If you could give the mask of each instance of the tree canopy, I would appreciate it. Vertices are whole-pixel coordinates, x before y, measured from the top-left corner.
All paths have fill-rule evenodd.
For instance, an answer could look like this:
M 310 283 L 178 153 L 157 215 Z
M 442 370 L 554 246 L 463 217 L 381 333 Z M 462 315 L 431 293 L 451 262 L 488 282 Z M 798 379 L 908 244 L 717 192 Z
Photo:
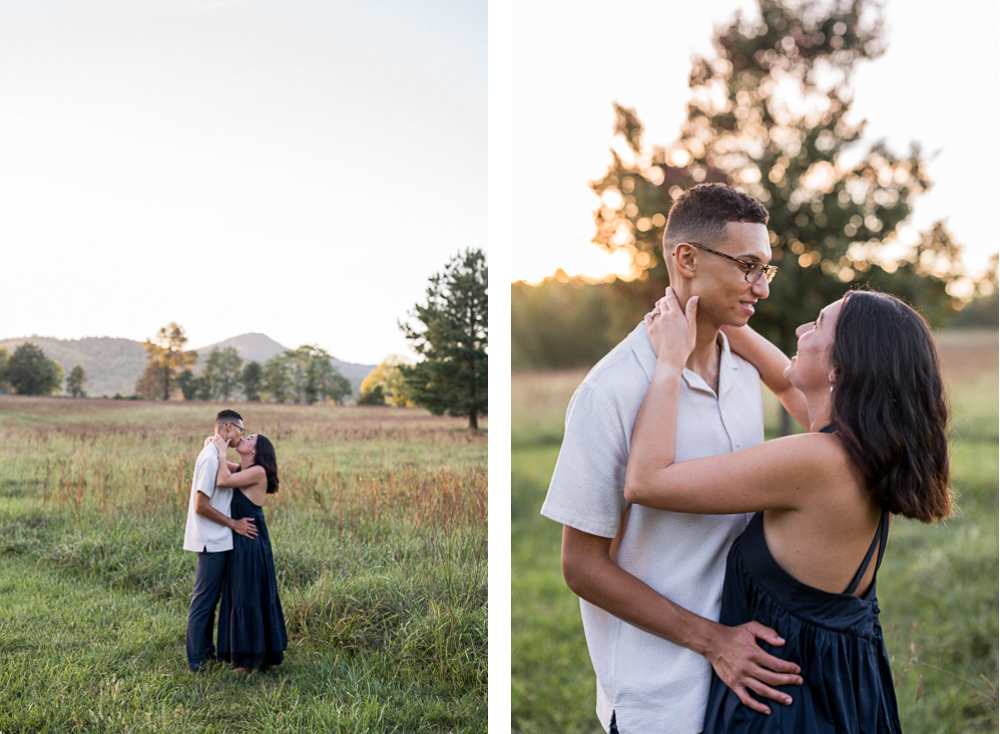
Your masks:
M 231 346 L 223 348 L 214 347 L 209 354 L 200 378 L 203 379 L 202 390 L 208 393 L 207 399 L 228 400 L 236 394 L 242 375 L 243 361 L 240 357 L 236 348 Z
M 169 400 L 180 387 L 175 383 L 180 373 L 194 366 L 198 358 L 197 352 L 184 350 L 188 340 L 182 327 L 173 322 L 159 330 L 155 338 L 146 340 L 143 345 L 146 351 L 148 363 L 146 369 L 136 382 L 135 393 L 143 398 Z
M 622 143 L 604 177 L 590 184 L 602 203 L 595 213 L 595 242 L 610 250 L 627 250 L 640 281 L 619 288 L 622 299 L 630 303 L 633 324 L 668 284 L 660 243 L 672 203 L 686 189 L 700 182 L 725 182 L 756 197 L 768 210 L 774 262 L 780 269 L 768 299 L 760 301 L 752 325 L 789 352 L 794 342 L 794 329 L 853 286 L 867 284 L 905 298 L 936 324 L 957 312 L 975 285 L 964 277 L 959 248 L 941 221 L 913 242 L 902 241 L 901 228 L 911 214 L 914 199 L 931 187 L 919 144 L 913 142 L 907 154 L 898 156 L 882 140 L 860 150 L 865 121 L 851 122 L 851 77 L 857 63 L 879 57 L 885 50 L 881 12 L 875 0 L 783 2 L 779 0 L 758 0 L 760 18 L 744 19 L 740 14 L 714 34 L 715 57 L 694 59 L 689 82 L 692 94 L 678 140 L 666 146 L 646 147 L 637 112 L 616 104 L 615 133 Z
M 86 397 L 86 393 L 84 389 L 86 382 L 86 373 L 81 364 L 77 364 L 72 369 L 66 380 L 66 392 L 73 397 Z
M 413 348 L 423 359 L 414 366 L 399 366 L 414 402 L 437 415 L 468 416 L 470 431 L 478 430 L 478 416 L 487 414 L 488 276 L 485 254 L 479 249 L 470 249 L 454 257 L 445 267 L 444 271 L 429 278 L 426 304 L 417 304 L 410 316 L 424 326 L 420 329 L 401 322 L 400 327 Z
M 288 401 L 307 404 L 330 401 L 341 405 L 352 392 L 351 384 L 333 365 L 331 355 L 320 347 L 312 345 L 304 345 L 273 357 L 261 367 L 257 381 L 260 397 L 270 401 L 282 403 Z
M 58 363 L 46 357 L 42 349 L 30 341 L 20 345 L 6 361 L 3 378 L 17 395 L 47 395 L 61 392 L 64 373 L 63 367 Z
M 369 373 L 361 383 L 359 404 L 387 404 L 401 407 L 414 405 L 406 385 L 400 366 L 409 365 L 408 361 L 400 355 L 391 355 Z

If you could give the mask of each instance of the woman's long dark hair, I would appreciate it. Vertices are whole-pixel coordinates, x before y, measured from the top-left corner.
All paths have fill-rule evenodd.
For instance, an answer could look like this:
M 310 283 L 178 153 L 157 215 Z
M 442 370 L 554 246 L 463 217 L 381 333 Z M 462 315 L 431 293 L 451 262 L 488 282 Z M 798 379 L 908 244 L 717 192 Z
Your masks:
M 257 434 L 254 460 L 254 464 L 262 467 L 265 471 L 267 479 L 267 494 L 277 493 L 279 488 L 279 480 L 277 470 L 276 453 L 273 445 L 266 437 L 261 434 Z
M 836 378 L 830 417 L 849 455 L 864 473 L 870 494 L 886 510 L 928 523 L 951 515 L 947 434 L 948 411 L 938 357 L 932 334 L 921 316 L 895 296 L 879 292 L 859 290 L 846 294 L 837 322 L 831 356 Z

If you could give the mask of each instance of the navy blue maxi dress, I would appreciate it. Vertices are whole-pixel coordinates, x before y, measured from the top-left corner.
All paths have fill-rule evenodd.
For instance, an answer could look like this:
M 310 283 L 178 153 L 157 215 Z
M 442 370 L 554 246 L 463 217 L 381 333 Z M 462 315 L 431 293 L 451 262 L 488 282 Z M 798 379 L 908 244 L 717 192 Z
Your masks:
M 223 584 L 220 604 L 217 652 L 219 658 L 241 668 L 260 668 L 281 663 L 287 644 L 286 628 L 278 593 L 272 551 L 262 507 L 252 503 L 238 488 L 233 490 L 230 515 L 235 518 L 253 518 L 258 534 L 254 540 L 234 532 L 233 539 L 234 543 Z
M 873 581 L 864 598 L 853 595 L 878 545 L 877 573 L 887 540 L 889 513 L 883 510 L 877 534 L 849 590 L 842 594 L 829 593 L 799 582 L 779 566 L 767 548 L 763 528 L 763 513 L 757 513 L 729 550 L 719 622 L 732 626 L 755 620 L 775 630 L 786 642 L 776 647 L 758 640 L 764 651 L 800 665 L 803 685 L 777 687 L 794 699 L 790 707 L 767 700 L 771 715 L 761 714 L 742 704 L 737 696 L 713 673 L 703 733 L 744 732 L 762 733 L 785 732 L 877 734 L 900 734 L 900 725 L 891 672 L 878 616 L 880 611 Z

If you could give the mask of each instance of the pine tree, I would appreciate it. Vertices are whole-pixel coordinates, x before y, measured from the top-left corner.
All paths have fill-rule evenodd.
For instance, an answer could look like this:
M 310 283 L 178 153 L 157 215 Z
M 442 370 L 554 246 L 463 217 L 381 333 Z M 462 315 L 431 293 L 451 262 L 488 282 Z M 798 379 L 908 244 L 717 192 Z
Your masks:
M 455 256 L 446 266 L 444 272 L 431 276 L 425 305 L 417 304 L 411 316 L 424 325 L 422 331 L 400 322 L 400 327 L 415 350 L 424 359 L 415 365 L 400 367 L 413 401 L 436 415 L 468 416 L 470 431 L 478 431 L 478 416 L 487 414 L 488 270 L 484 253 L 476 248 Z

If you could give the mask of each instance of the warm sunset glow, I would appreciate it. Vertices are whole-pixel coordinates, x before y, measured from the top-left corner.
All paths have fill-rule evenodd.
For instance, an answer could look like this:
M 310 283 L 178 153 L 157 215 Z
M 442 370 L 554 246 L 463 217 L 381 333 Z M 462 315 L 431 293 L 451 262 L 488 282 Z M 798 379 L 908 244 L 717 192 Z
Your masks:
M 612 139 L 613 101 L 635 108 L 645 127 L 646 146 L 661 145 L 673 165 L 686 165 L 694 152 L 674 145 L 690 96 L 687 84 L 692 54 L 714 57 L 710 41 L 714 27 L 730 20 L 737 9 L 747 18 L 757 14 L 757 3 L 746 0 L 685 4 L 630 0 L 621 12 L 630 19 L 629 54 L 619 63 L 608 63 L 608 55 L 594 50 L 610 48 L 607 5 L 584 1 L 567 14 L 557 2 L 545 1 L 519 5 L 529 23 L 515 24 L 512 30 L 513 181 L 533 181 L 513 193 L 515 236 L 512 245 L 512 278 L 537 282 L 559 269 L 596 278 L 629 270 L 622 257 L 608 255 L 590 243 L 595 234 L 593 211 L 603 205 L 616 208 L 622 204 L 610 195 L 603 202 L 589 190 L 588 182 L 602 177 L 611 160 L 610 148 L 627 157 L 625 146 Z M 933 188 L 915 200 L 912 219 L 899 233 L 881 232 L 899 252 L 939 219 L 946 219 L 971 272 L 982 272 L 1000 240 L 987 215 L 1000 197 L 1000 172 L 984 162 L 1000 158 L 1000 100 L 998 96 L 1000 60 L 991 32 L 997 9 L 990 10 L 982 23 L 971 24 L 959 13 L 939 13 L 930 0 L 889 0 L 884 4 L 888 51 L 879 59 L 858 65 L 852 82 L 854 119 L 868 119 L 862 148 L 883 137 L 896 155 L 905 156 L 912 140 L 919 142 L 926 155 Z M 833 171 L 819 165 L 809 175 L 809 184 L 818 190 L 827 188 Z M 772 169 L 746 172 L 746 183 L 766 177 L 778 183 L 785 170 L 780 163 Z M 927 54 L 926 38 L 952 51 L 945 55 Z M 856 188 L 846 200 L 862 203 L 868 191 Z M 900 168 L 895 175 L 905 181 L 906 171 Z M 823 138 L 816 143 L 822 148 L 832 142 Z M 933 89 L 933 104 L 927 104 L 929 89 Z M 837 276 L 848 277 L 845 265 Z

